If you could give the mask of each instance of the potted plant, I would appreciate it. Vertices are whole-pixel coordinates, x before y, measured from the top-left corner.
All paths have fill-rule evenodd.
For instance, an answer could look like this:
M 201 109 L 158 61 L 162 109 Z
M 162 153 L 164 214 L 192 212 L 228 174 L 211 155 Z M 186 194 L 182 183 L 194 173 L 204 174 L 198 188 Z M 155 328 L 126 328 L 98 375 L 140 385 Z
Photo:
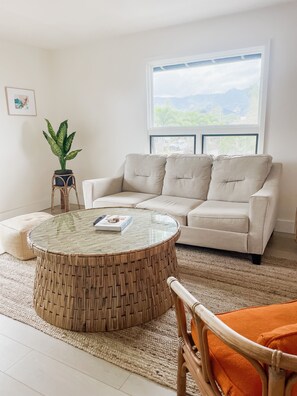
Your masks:
M 56 134 L 50 122 L 46 119 L 47 126 L 48 132 L 43 131 L 44 136 L 48 142 L 52 151 L 59 159 L 61 169 L 53 171 L 57 176 L 55 179 L 55 184 L 59 186 L 68 185 L 72 185 L 73 181 L 72 177 L 73 173 L 71 169 L 66 169 L 66 162 L 75 158 L 82 149 L 75 150 L 70 152 L 73 140 L 76 132 L 72 132 L 68 137 L 68 120 L 63 121 L 60 125 Z

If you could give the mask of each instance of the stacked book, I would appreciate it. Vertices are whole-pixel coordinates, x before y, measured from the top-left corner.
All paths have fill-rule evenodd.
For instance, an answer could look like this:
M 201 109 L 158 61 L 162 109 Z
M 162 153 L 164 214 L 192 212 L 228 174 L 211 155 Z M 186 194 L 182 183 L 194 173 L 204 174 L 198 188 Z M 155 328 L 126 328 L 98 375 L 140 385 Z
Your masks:
M 105 231 L 115 231 L 119 232 L 124 230 L 132 221 L 132 217 L 131 216 L 123 215 L 102 215 L 95 220 L 93 224 L 95 226 L 96 230 Z

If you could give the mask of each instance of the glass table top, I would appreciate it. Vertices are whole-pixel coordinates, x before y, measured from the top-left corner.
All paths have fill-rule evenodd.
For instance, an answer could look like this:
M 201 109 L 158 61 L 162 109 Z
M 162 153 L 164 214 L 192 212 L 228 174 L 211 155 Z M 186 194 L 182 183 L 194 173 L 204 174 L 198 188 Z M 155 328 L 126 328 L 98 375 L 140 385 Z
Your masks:
M 101 208 L 96 209 L 81 210 L 60 214 L 42 223 L 31 231 L 29 235 L 29 240 L 32 245 L 41 250 L 53 253 L 87 255 L 115 254 L 126 252 L 133 250 L 142 250 L 164 242 L 178 233 L 179 229 L 179 225 L 176 220 L 169 216 L 149 210 L 126 208 Z M 108 215 L 128 215 L 132 216 L 132 221 L 130 225 L 121 232 L 113 231 L 100 231 L 95 229 L 93 223 L 97 218 L 103 214 Z

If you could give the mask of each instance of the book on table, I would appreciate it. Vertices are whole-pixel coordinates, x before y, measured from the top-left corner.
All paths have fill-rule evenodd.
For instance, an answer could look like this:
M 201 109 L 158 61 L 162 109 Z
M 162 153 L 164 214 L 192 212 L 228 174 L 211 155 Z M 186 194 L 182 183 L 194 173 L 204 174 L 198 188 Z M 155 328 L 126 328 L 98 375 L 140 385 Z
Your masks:
M 127 215 L 103 215 L 94 221 L 93 225 L 95 226 L 96 230 L 105 231 L 115 231 L 119 232 L 124 230 L 132 221 L 132 217 Z

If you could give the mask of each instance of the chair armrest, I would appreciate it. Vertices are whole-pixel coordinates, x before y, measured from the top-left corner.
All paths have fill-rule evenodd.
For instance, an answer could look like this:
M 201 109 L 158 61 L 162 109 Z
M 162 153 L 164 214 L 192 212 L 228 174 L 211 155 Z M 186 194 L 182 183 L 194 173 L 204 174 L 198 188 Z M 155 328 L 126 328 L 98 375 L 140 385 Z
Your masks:
M 275 226 L 277 215 L 279 192 L 279 186 L 282 170 L 282 164 L 274 163 L 268 176 L 262 188 L 250 197 L 249 202 L 249 214 L 250 226 L 248 238 L 248 252 L 254 254 L 262 254 L 272 233 Z
M 83 192 L 85 207 L 87 209 L 93 207 L 93 201 L 98 198 L 104 196 L 118 193 L 122 191 L 122 187 L 123 175 L 118 177 L 108 178 L 104 178 L 85 180 L 82 183 Z

